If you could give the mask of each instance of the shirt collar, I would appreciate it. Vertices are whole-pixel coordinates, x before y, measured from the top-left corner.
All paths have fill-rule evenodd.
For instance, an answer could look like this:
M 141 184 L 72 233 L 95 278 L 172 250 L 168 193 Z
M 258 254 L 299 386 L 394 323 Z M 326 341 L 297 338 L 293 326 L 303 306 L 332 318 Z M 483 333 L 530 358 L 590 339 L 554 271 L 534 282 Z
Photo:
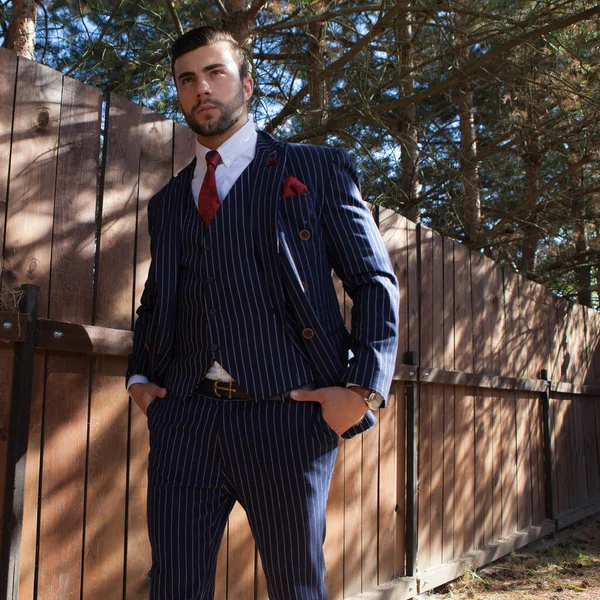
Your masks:
M 228 139 L 217 149 L 221 157 L 223 165 L 227 167 L 231 165 L 234 160 L 244 155 L 248 154 L 253 158 L 255 153 L 257 134 L 255 124 L 249 117 L 248 122 Z M 206 169 L 205 155 L 210 149 L 205 147 L 196 140 L 196 151 L 197 163 L 202 169 Z

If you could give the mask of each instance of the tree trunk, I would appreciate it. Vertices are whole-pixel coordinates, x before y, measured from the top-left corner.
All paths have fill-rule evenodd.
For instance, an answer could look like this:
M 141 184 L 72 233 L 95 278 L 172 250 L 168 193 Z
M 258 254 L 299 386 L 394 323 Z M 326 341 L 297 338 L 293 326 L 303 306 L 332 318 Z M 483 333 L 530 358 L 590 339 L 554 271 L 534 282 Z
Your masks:
M 416 105 L 412 103 L 397 110 L 401 153 L 400 200 L 403 206 L 402 214 L 411 221 L 416 221 L 418 217 L 418 187 L 417 164 L 418 150 L 416 120 Z M 396 27 L 396 37 L 398 61 L 398 73 L 400 84 L 401 97 L 410 97 L 414 92 L 414 80 L 412 75 L 413 59 L 413 36 L 412 27 L 409 22 L 410 14 L 406 13 L 406 22 L 398 23 Z
M 536 131 L 536 123 L 531 123 L 531 132 L 525 145 L 526 151 L 524 155 L 524 162 L 526 179 L 525 202 L 525 223 L 522 227 L 523 237 L 521 244 L 521 258 L 518 269 L 524 274 L 533 274 L 536 269 L 536 254 L 541 235 L 537 223 L 537 218 L 539 199 L 539 186 L 542 158 L 538 143 Z
M 34 60 L 35 33 L 37 18 L 37 3 L 33 0 L 14 0 L 13 5 L 10 25 L 6 37 L 4 45 L 5 47 L 26 58 L 32 60 Z
M 571 177 L 571 190 L 574 194 L 575 198 L 571 206 L 571 215 L 573 226 L 573 231 L 575 250 L 575 263 L 579 266 L 574 267 L 575 285 L 578 303 L 587 306 L 592 306 L 592 279 L 591 268 L 586 263 L 589 248 L 587 226 L 586 222 L 587 216 L 586 206 L 588 198 L 577 193 L 583 186 L 579 175 L 575 174 Z
M 320 128 L 325 119 L 325 109 L 327 98 L 325 83 L 321 76 L 324 66 L 325 30 L 325 23 L 321 21 L 312 22 L 308 25 L 309 33 L 309 45 L 307 58 L 309 94 L 309 103 L 310 109 L 306 121 L 307 128 L 309 133 L 314 130 Z M 323 2 L 316 2 L 313 8 L 317 14 L 323 13 L 326 8 Z M 313 138 L 313 143 L 323 145 L 325 141 L 325 135 L 320 135 Z
M 474 110 L 474 94 L 468 79 L 463 79 L 457 88 L 457 99 L 461 137 L 460 148 L 461 179 L 464 197 L 463 219 L 466 242 L 473 242 L 478 239 L 481 232 L 481 201 L 478 165 L 478 156 L 477 135 L 475 127 Z M 458 55 L 458 67 L 461 72 L 470 60 L 470 50 L 461 35 L 457 37 Z

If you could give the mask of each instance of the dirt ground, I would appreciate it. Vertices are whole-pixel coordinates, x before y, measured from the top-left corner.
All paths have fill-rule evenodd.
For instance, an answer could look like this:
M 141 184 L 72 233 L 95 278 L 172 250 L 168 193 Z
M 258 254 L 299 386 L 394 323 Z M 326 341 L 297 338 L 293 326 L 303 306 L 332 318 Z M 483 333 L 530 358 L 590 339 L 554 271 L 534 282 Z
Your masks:
M 553 536 L 539 541 L 532 548 L 519 550 L 490 565 L 475 572 L 470 572 L 460 579 L 421 597 L 438 600 L 513 600 L 525 598 L 529 600 L 560 600 L 574 598 L 581 600 L 600 600 L 600 515 L 586 520 Z

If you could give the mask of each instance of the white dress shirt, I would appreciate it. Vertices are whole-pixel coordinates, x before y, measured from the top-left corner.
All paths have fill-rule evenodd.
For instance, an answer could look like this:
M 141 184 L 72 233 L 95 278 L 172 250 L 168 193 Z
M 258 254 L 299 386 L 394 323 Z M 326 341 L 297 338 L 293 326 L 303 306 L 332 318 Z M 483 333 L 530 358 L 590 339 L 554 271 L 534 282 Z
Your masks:
M 256 150 L 257 134 L 254 122 L 250 118 L 245 125 L 228 139 L 217 149 L 222 160 L 215 170 L 215 178 L 219 197 L 223 203 L 227 195 L 241 174 L 248 166 L 254 158 Z M 199 193 L 207 170 L 206 159 L 206 154 L 210 149 L 196 141 L 196 165 L 191 186 L 193 199 L 197 207 Z M 205 376 L 210 379 L 217 379 L 227 381 L 234 380 L 216 360 L 211 366 Z M 127 388 L 136 383 L 149 383 L 145 376 L 136 374 L 130 377 L 127 383 Z

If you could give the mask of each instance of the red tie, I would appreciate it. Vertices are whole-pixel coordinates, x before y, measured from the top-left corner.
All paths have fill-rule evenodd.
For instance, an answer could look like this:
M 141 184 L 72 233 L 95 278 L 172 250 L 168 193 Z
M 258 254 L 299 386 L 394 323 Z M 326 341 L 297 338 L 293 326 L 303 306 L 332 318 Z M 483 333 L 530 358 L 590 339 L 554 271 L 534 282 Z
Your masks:
M 207 170 L 199 193 L 198 202 L 198 208 L 200 215 L 204 222 L 207 228 L 212 221 L 221 204 L 216 186 L 215 171 L 216 168 L 222 161 L 218 151 L 212 150 L 206 153 Z

